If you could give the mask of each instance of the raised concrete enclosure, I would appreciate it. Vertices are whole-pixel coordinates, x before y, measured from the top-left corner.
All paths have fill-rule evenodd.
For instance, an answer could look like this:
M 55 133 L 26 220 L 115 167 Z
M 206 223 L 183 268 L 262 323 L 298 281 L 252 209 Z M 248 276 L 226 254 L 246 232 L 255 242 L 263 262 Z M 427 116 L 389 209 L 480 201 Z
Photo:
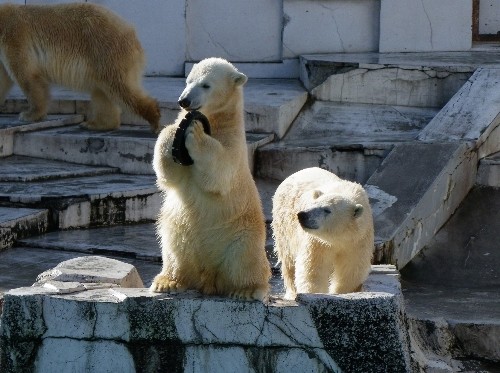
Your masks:
M 374 266 L 363 293 L 340 296 L 303 295 L 295 302 L 272 297 L 268 303 L 235 301 L 213 297 L 201 297 L 195 293 L 177 296 L 154 294 L 145 289 L 133 266 L 111 259 L 89 256 L 67 261 L 40 275 L 33 287 L 15 289 L 5 295 L 0 330 L 0 366 L 3 372 L 130 372 L 185 371 L 235 372 L 268 371 L 276 372 L 307 371 L 323 371 L 338 372 L 355 371 L 362 365 L 364 371 L 383 372 L 410 372 L 410 362 L 403 304 L 397 273 L 392 266 Z
M 499 269 L 500 188 L 500 44 L 472 42 L 473 13 L 479 9 L 479 33 L 496 34 L 499 30 L 500 2 L 489 0 L 158 0 L 144 1 L 96 0 L 133 23 L 148 57 L 143 87 L 159 102 L 163 124 L 171 124 L 179 112 L 177 101 L 192 65 L 204 57 L 219 56 L 228 59 L 250 78 L 244 87 L 245 126 L 249 161 L 262 199 L 268 230 L 266 250 L 273 274 L 269 303 L 243 302 L 217 297 L 203 297 L 195 292 L 173 295 L 149 293 L 148 286 L 161 268 L 161 255 L 154 224 L 162 200 L 151 164 L 155 138 L 144 122 L 124 111 L 119 131 L 93 132 L 81 128 L 89 108 L 89 95 L 53 87 L 48 118 L 38 123 L 19 122 L 18 115 L 28 104 L 16 85 L 0 110 L 0 372 L 154 372 L 158 371 L 273 372 L 499 372 L 500 356 Z M 279 183 L 295 171 L 315 165 L 362 184 L 367 189 L 374 216 L 375 236 L 372 272 L 359 293 L 340 295 L 302 294 L 294 301 L 284 301 L 280 267 L 273 253 L 271 199 Z M 16 0 L 20 5 L 64 2 L 59 0 Z

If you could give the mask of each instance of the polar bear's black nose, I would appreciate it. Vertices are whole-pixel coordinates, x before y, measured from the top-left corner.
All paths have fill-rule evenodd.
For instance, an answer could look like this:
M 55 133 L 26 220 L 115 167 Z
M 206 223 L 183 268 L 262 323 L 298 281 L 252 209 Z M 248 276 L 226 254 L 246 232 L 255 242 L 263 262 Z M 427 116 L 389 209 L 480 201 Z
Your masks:
M 178 104 L 183 108 L 187 108 L 191 105 L 191 101 L 189 99 L 185 98 L 180 100 L 179 99 Z

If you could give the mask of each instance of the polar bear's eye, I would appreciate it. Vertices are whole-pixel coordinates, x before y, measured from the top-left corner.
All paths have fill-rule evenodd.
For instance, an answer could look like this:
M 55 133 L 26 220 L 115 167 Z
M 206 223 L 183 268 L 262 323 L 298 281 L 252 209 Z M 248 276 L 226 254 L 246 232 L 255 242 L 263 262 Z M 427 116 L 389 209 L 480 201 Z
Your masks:
M 210 87 L 210 85 L 205 83 L 205 84 L 202 85 L 202 88 L 207 89 L 211 88 Z
M 328 208 L 324 208 L 323 210 L 325 214 L 330 214 L 331 212 L 332 211 Z

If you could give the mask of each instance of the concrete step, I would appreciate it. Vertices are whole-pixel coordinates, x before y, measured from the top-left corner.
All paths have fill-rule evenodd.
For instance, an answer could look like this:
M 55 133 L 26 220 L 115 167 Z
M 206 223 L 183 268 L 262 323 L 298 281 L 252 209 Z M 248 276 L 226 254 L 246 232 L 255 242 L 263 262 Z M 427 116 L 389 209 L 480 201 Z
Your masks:
M 49 211 L 45 209 L 14 208 L 4 207 L 0 207 L 0 251 L 1 251 L 12 246 L 17 239 L 41 234 L 47 231 L 48 225 L 48 219 Z
M 3 157 L 12 155 L 14 146 L 14 135 L 19 132 L 23 132 L 56 127 L 60 127 L 65 125 L 79 123 L 84 119 L 83 115 L 48 115 L 47 119 L 43 121 L 34 123 L 27 123 L 18 120 L 18 114 L 0 114 L 0 158 Z
M 122 125 L 120 129 L 115 131 L 93 132 L 76 125 L 24 133 L 20 133 L 15 136 L 14 154 L 91 165 L 117 167 L 121 172 L 148 175 L 153 175 L 152 162 L 156 138 L 146 126 L 128 125 Z M 247 133 L 247 141 L 249 160 L 253 165 L 253 154 L 258 147 L 272 141 L 275 136 L 271 133 Z
M 477 182 L 480 186 L 481 185 L 496 187 L 500 187 L 500 151 L 490 156 L 484 158 L 480 160 L 478 169 Z
M 53 179 L 57 179 L 74 177 L 93 176 L 116 173 L 119 169 L 108 167 L 97 167 L 50 160 L 45 159 L 14 155 L 1 160 L 0 177 L 0 182 L 29 182 Z
M 285 133 L 288 127 L 306 101 L 308 93 L 297 79 L 249 79 L 248 83 L 244 86 L 246 131 L 255 132 L 265 132 L 274 133 L 280 137 Z M 151 96 L 158 100 L 162 115 L 162 124 L 173 123 L 179 112 L 178 99 L 185 86 L 185 78 L 149 77 L 144 77 L 144 86 Z M 60 114 L 84 114 L 88 111 L 89 103 L 89 95 L 75 92 L 59 87 L 54 87 L 51 94 L 52 100 L 49 113 Z M 10 93 L 2 110 L 5 113 L 17 113 L 26 108 L 27 103 L 21 90 L 16 86 Z M 128 124 L 146 124 L 143 120 L 125 112 L 122 117 L 122 122 Z
M 291 174 L 306 167 L 318 166 L 330 170 L 342 177 L 364 183 L 377 168 L 395 144 L 414 141 L 419 133 L 438 111 L 434 108 L 423 108 L 382 105 L 354 104 L 316 101 L 301 112 L 284 138 L 278 141 L 257 149 L 255 170 L 258 177 L 283 180 Z
M 498 67 L 498 54 L 490 51 L 471 51 L 473 52 L 413 53 L 341 53 L 310 55 L 301 56 L 300 72 L 301 80 L 314 97 L 318 99 L 340 102 L 350 102 L 427 107 L 441 107 L 448 102 L 451 98 L 469 78 L 475 70 L 481 67 Z
M 499 188 L 478 186 L 471 191 L 451 218 L 419 254 L 401 271 L 403 291 L 406 302 L 406 309 L 413 333 L 419 342 L 426 342 L 419 347 L 422 353 L 421 365 L 430 365 L 440 361 L 453 368 L 447 371 L 454 371 L 458 359 L 475 359 L 479 361 L 500 363 L 500 249 L 498 235 L 500 228 L 500 192 Z
M 68 177 L 63 179 L 37 180 L 28 182 L 22 181 L 0 181 L 0 203 L 11 206 L 50 209 L 49 225 L 53 229 L 62 229 L 133 222 L 148 221 L 155 219 L 161 202 L 160 194 L 155 184 L 155 176 L 143 175 L 106 174 L 94 176 Z

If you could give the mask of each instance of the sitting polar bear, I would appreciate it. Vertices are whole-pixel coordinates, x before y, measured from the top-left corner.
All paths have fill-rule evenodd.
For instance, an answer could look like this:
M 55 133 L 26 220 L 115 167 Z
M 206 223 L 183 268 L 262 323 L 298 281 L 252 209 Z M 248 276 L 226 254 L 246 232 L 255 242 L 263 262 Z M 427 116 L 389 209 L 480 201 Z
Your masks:
M 188 166 L 175 163 L 172 156 L 172 145 L 177 127 L 186 114 L 185 110 L 181 112 L 176 122 L 162 130 L 155 145 L 153 164 L 157 177 L 157 183 L 165 195 L 157 224 L 157 231 L 161 241 L 163 264 L 162 272 L 156 276 L 150 290 L 157 292 L 177 292 L 193 288 L 205 294 L 224 295 L 239 299 L 251 299 L 264 300 L 268 294 L 270 274 L 270 266 L 265 253 L 265 221 L 259 195 L 248 164 L 243 108 L 243 85 L 248 79 L 227 61 L 217 58 L 208 58 L 195 65 L 186 80 L 186 86 L 179 99 L 179 104 L 186 110 L 198 110 L 209 119 L 212 135 L 206 134 L 201 123 L 195 120 L 186 130 L 185 145 L 194 163 Z
M 0 104 L 3 103 L 14 82 L 18 84 L 26 96 L 29 104 L 29 110 L 20 114 L 20 121 L 40 121 L 46 116 L 49 99 L 49 84 L 58 84 L 73 89 L 90 93 L 93 113 L 93 118 L 86 123 L 87 128 L 95 130 L 110 130 L 118 128 L 120 123 L 121 106 L 129 109 L 149 122 L 153 132 L 159 132 L 160 111 L 156 100 L 146 95 L 141 86 L 144 62 L 144 54 L 134 29 L 118 16 L 103 7 L 88 3 L 75 3 L 55 5 L 24 5 L 4 4 L 0 5 Z
M 275 251 L 279 260 L 282 264 L 282 273 L 286 290 L 285 298 L 294 299 L 297 293 L 346 293 L 360 290 L 370 271 L 374 242 L 374 233 L 372 213 L 367 194 L 361 185 L 340 178 L 328 171 L 318 168 L 308 168 L 295 173 L 283 181 L 277 189 L 273 198 L 273 217 L 272 226 L 275 243 Z

